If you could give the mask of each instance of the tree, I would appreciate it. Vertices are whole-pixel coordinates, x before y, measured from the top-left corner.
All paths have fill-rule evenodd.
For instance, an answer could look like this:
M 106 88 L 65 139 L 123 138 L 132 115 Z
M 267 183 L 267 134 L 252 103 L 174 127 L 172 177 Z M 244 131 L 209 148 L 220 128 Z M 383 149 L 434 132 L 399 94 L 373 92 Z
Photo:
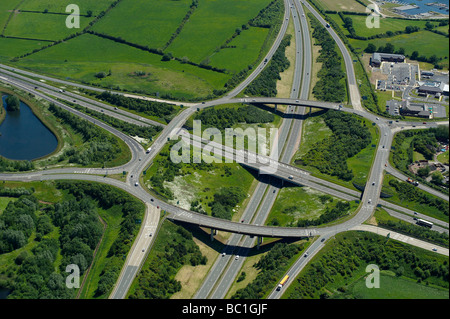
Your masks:
M 436 171 L 432 173 L 431 177 L 431 181 L 436 184 L 439 185 L 441 185 L 444 179 L 443 175 L 438 171 Z
M 376 52 L 376 47 L 373 43 L 369 43 L 365 50 L 363 50 L 367 53 L 372 53 Z
M 173 59 L 173 56 L 171 52 L 167 52 L 169 53 L 165 53 L 162 58 L 161 61 L 169 61 Z
M 419 56 L 419 52 L 417 51 L 413 51 L 410 58 L 412 59 L 410 60 L 417 60 L 417 59 Z
M 427 166 L 420 168 L 417 172 L 418 176 L 422 177 L 423 178 L 427 177 L 429 175 L 430 171 L 430 170 L 429 166 Z
M 385 47 L 384 48 L 384 52 L 387 53 L 393 53 L 394 51 L 394 45 L 393 45 L 390 43 L 386 43 Z
M 20 109 L 20 101 L 18 97 L 14 95 L 10 95 L 6 98 L 5 103 L 6 101 L 6 107 L 7 111 L 19 111 Z
M 427 21 L 425 25 L 425 29 L 429 31 L 431 31 L 434 27 L 434 25 L 429 21 Z

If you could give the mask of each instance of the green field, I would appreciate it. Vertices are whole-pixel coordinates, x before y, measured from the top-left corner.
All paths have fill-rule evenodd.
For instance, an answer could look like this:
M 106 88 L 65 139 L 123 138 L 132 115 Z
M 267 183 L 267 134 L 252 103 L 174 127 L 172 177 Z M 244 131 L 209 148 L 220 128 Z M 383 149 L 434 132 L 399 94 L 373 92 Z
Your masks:
M 14 198 L 10 197 L 0 197 L 0 216 L 2 212 L 6 207 L 10 201 L 15 200 Z
M 96 24 L 92 31 L 94 31 L 110 35 L 116 37 L 120 37 L 130 42 L 148 46 L 151 48 L 163 48 L 165 44 L 170 38 L 173 32 L 175 32 L 187 12 L 192 1 L 188 0 L 173 1 L 163 0 L 122 0 L 115 8 Z
M 244 2 L 240 0 L 211 0 L 204 2 L 200 2 L 198 8 L 192 15 L 178 36 L 166 50 L 166 52 L 171 52 L 176 56 L 180 57 L 187 56 L 192 62 L 201 63 L 206 59 L 229 38 L 234 34 L 235 30 L 245 24 L 251 19 L 255 17 L 259 11 L 269 4 L 269 0 L 248 0 Z
M 40 0 L 25 0 L 19 7 L 20 10 L 35 11 L 43 12 L 46 8 L 50 13 L 66 13 L 66 7 L 71 4 L 75 4 L 79 6 L 81 15 L 86 15 L 88 11 L 92 11 L 93 16 L 97 15 L 111 5 L 115 0 L 77 0 L 76 2 L 69 0 L 48 0 L 44 1 Z
M 250 27 L 250 28 L 241 32 L 242 33 L 230 42 L 227 48 L 222 49 L 218 52 L 212 54 L 210 58 L 211 64 L 219 68 L 222 68 L 237 72 L 245 68 L 258 57 L 262 44 L 267 37 L 269 30 L 264 28 L 258 28 Z
M 367 47 L 368 43 L 372 43 L 377 47 L 384 46 L 388 43 L 390 43 L 394 46 L 396 50 L 404 47 L 406 55 L 411 55 L 413 51 L 418 51 L 420 56 L 424 55 L 424 56 L 428 57 L 435 55 L 439 58 L 443 58 L 444 60 L 440 62 L 448 67 L 449 60 L 448 59 L 449 55 L 448 38 L 438 34 L 428 31 L 423 30 L 412 34 L 402 34 L 387 38 L 372 39 L 367 41 L 363 40 L 348 39 L 349 42 L 357 51 L 362 52 Z
M 256 17 L 261 10 L 269 5 L 270 0 L 249 0 L 244 3 L 239 0 L 122 0 L 112 7 L 113 0 L 92 1 L 86 0 L 75 3 L 81 8 L 80 29 L 68 29 L 65 24 L 68 13 L 64 11 L 69 1 L 45 1 L 32 0 L 20 2 L 9 0 L 0 4 L 0 25 L 6 38 L 0 38 L 0 62 L 15 65 L 48 75 L 99 86 L 147 94 L 168 99 L 187 100 L 210 98 L 214 94 L 222 94 L 226 83 L 237 73 L 258 62 L 276 34 L 276 28 L 249 27 L 248 22 Z M 96 73 L 111 71 L 112 75 L 100 80 L 95 77 Z M 162 58 L 163 53 L 171 54 L 174 59 L 163 63 Z M 90 35 L 87 31 L 104 35 L 107 39 Z M 20 12 L 16 13 L 10 11 L 20 3 Z M 144 72 L 146 76 L 136 76 L 136 72 Z M 74 34 L 75 38 L 66 40 Z M 208 69 L 217 68 L 219 72 Z M 64 42 L 55 42 L 66 38 Z
M 0 37 L 0 61 L 4 62 L 7 61 L 13 57 L 21 55 L 26 52 L 30 52 L 36 49 L 39 49 L 50 43 L 45 41 L 31 40 L 18 39 L 10 38 L 4 38 Z
M 19 65 L 43 73 L 59 77 L 69 78 L 87 82 L 105 87 L 114 87 L 118 85 L 121 89 L 136 90 L 143 90 L 149 92 L 164 94 L 171 94 L 176 97 L 182 96 L 205 95 L 214 88 L 222 86 L 229 77 L 228 75 L 211 71 L 175 61 L 162 62 L 160 56 L 125 45 L 89 34 L 85 34 L 34 54 L 20 60 Z M 103 72 L 108 73 L 111 69 L 111 76 L 101 79 L 95 77 L 96 73 Z M 142 71 L 147 74 L 141 77 L 134 75 L 138 71 Z
M 392 273 L 386 272 L 381 274 L 380 279 L 380 288 L 376 289 L 377 288 L 368 289 L 366 286 L 366 278 L 361 278 L 349 288 L 348 293 L 357 299 L 449 299 L 449 290 L 435 286 L 427 286 L 407 278 L 401 277 L 395 277 Z
M 334 207 L 338 201 L 343 201 L 335 197 L 330 196 L 326 194 L 308 187 L 283 187 L 280 191 L 272 208 L 268 218 L 266 224 L 271 225 L 275 225 L 283 227 L 290 226 L 295 226 L 297 221 L 300 219 L 306 219 L 313 220 L 318 218 L 326 209 Z
M 62 15 L 38 13 L 21 12 L 21 13 L 13 16 L 6 29 L 4 35 L 8 37 L 15 37 L 32 39 L 56 41 L 63 39 L 72 34 L 73 34 L 75 29 L 70 29 L 66 27 L 66 16 Z M 80 26 L 83 30 L 88 24 L 93 18 L 82 17 L 80 19 Z
M 390 240 L 372 233 L 351 231 L 349 232 L 341 233 L 327 241 L 326 246 L 317 253 L 296 278 L 292 278 L 291 284 L 283 294 L 282 299 L 408 299 L 423 299 L 448 298 L 449 294 L 448 285 L 448 257 L 396 241 Z M 370 273 L 366 271 L 366 265 L 377 265 L 380 270 L 379 288 L 366 288 L 366 277 Z M 441 269 L 439 273 L 429 269 Z
M 352 19 L 354 28 L 357 35 L 363 37 L 368 37 L 376 35 L 385 33 L 389 31 L 393 32 L 400 31 L 404 31 L 407 26 L 416 26 L 422 29 L 424 29 L 427 21 L 420 20 L 404 19 L 381 18 L 379 28 L 368 28 L 366 25 L 366 21 L 367 17 L 363 15 L 345 15 L 344 13 L 344 17 L 348 17 Z M 348 35 L 350 33 L 344 27 L 344 23 L 338 14 L 329 14 L 328 16 L 334 20 L 340 26 L 344 33 L 344 34 Z M 439 23 L 431 23 L 437 27 Z

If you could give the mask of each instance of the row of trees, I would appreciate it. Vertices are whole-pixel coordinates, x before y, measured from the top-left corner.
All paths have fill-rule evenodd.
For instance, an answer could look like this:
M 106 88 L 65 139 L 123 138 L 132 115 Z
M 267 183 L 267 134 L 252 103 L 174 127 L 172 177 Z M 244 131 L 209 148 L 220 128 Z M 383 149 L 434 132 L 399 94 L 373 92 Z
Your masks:
M 389 185 L 393 187 L 396 191 L 400 199 L 403 200 L 415 202 L 438 209 L 441 212 L 447 216 L 449 216 L 449 209 L 448 202 L 438 197 L 435 197 L 427 193 L 408 183 L 399 181 L 394 179 L 389 180 Z
M 105 91 L 95 97 L 113 105 L 146 114 L 150 116 L 154 116 L 162 119 L 168 122 L 175 116 L 178 110 L 174 105 L 153 101 L 143 100 L 139 99 L 129 98 L 119 94 L 113 94 L 109 92 Z
M 348 214 L 350 207 L 350 203 L 346 202 L 339 202 L 332 208 L 327 207 L 324 213 L 317 218 L 312 220 L 306 219 L 302 219 L 297 221 L 297 227 L 301 227 L 316 226 L 328 223 L 336 220 Z
M 263 255 L 259 261 L 253 266 L 258 270 L 258 274 L 256 278 L 244 288 L 238 290 L 231 298 L 234 299 L 262 299 L 269 290 L 276 286 L 278 280 L 287 269 L 290 261 L 294 256 L 304 249 L 305 244 L 298 244 L 276 243 L 267 254 Z
M 300 159 L 295 161 L 298 164 L 315 167 L 322 173 L 329 175 L 336 176 L 342 180 L 349 181 L 353 179 L 354 175 L 352 171 L 347 165 L 347 159 L 354 156 L 369 145 L 371 141 L 371 135 L 367 127 L 358 119 L 353 115 L 337 111 L 330 110 L 322 116 L 327 126 L 332 130 L 333 134 L 317 143 Z
M 168 47 L 179 34 L 183 28 L 185 24 L 186 23 L 197 8 L 198 6 L 198 0 L 192 0 L 192 2 L 189 9 L 187 13 L 180 24 L 177 29 L 171 36 L 171 37 L 164 46 L 163 49 L 164 50 Z M 164 60 L 164 55 L 163 58 Z
M 276 22 L 280 12 L 284 9 L 283 1 L 277 0 L 273 0 L 269 5 L 261 10 L 256 17 L 249 21 L 249 25 L 253 27 L 267 28 L 271 28 Z
M 95 111 L 86 107 L 75 105 L 75 108 L 110 125 L 111 126 L 131 136 L 136 136 L 148 139 L 151 139 L 159 133 L 163 128 L 159 126 L 142 126 L 131 123 L 126 122 L 100 112 Z
M 275 117 L 272 113 L 262 110 L 255 106 L 251 105 L 247 106 L 242 106 L 238 108 L 216 108 L 214 107 L 208 108 L 197 114 L 194 119 L 201 121 L 203 127 L 213 127 L 222 131 L 227 128 L 231 128 L 238 123 L 245 123 L 249 124 L 256 123 L 269 123 L 274 121 Z
M 115 159 L 121 151 L 118 140 L 115 137 L 108 134 L 101 129 L 91 124 L 87 121 L 53 104 L 50 104 L 49 109 L 56 117 L 60 119 L 81 135 L 85 144 L 83 148 L 78 149 L 72 148 L 68 149 L 59 157 L 59 161 L 69 158 L 69 163 L 75 163 L 84 165 L 88 165 L 94 163 L 104 163 Z
M 179 269 L 184 265 L 189 265 L 193 266 L 206 264 L 207 258 L 201 254 L 199 248 L 193 240 L 192 234 L 180 226 L 170 223 L 164 225 L 160 232 L 159 238 L 164 238 L 169 236 L 170 240 L 159 240 L 155 245 L 151 256 L 147 259 L 146 263 L 137 278 L 138 284 L 134 291 L 129 297 L 131 299 L 168 299 L 175 293 L 181 290 L 181 283 L 174 278 Z
M 413 237 L 432 242 L 442 246 L 449 247 L 449 233 L 442 233 L 421 227 L 408 223 L 402 221 L 384 220 L 378 220 L 378 226 L 394 230 L 394 231 L 403 233 Z
M 313 93 L 316 98 L 323 101 L 336 102 L 343 102 L 346 98 L 346 88 L 344 80 L 345 74 L 341 65 L 342 60 L 335 42 L 326 29 L 315 18 L 312 14 L 307 13 L 311 20 L 311 25 L 313 29 L 312 37 L 316 40 L 316 45 L 321 46 L 320 54 L 317 58 L 317 62 L 321 63 L 322 67 L 317 74 L 318 80 L 313 89 Z
M 0 157 L 0 172 L 11 172 L 26 171 L 33 170 L 35 167 L 34 163 L 30 161 L 24 160 L 20 161 L 12 160 L 7 159 L 1 156 Z
M 280 74 L 290 66 L 290 63 L 285 54 L 286 47 L 290 45 L 291 35 L 288 35 L 283 38 L 277 50 L 273 56 L 269 64 L 260 74 L 257 78 L 248 85 L 244 91 L 244 93 L 249 95 L 256 96 L 260 96 L 273 97 L 277 95 L 277 91 L 276 86 L 277 80 L 281 80 Z

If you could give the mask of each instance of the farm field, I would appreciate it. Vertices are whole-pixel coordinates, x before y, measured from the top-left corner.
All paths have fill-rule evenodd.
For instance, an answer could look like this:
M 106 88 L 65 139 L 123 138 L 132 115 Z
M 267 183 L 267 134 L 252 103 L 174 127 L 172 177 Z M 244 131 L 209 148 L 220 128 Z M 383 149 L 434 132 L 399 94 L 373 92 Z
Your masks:
M 233 72 L 238 72 L 246 67 L 258 57 L 261 47 L 268 35 L 268 29 L 250 27 L 249 29 L 243 30 L 239 36 L 232 40 L 226 48 L 212 54 L 210 58 L 211 65 L 213 65 L 218 68 L 228 69 Z
M 34 40 L 29 40 L 10 38 L 4 38 L 0 37 L 0 61 L 7 61 L 13 57 L 18 56 L 26 52 L 30 52 L 36 49 L 39 49 L 48 44 L 50 42 Z
M 147 46 L 151 48 L 163 48 L 166 43 L 178 27 L 189 9 L 192 1 L 190 0 L 173 1 L 163 0 L 123 0 L 93 27 L 93 31 L 116 37 L 120 37 L 130 42 Z
M 237 73 L 258 62 L 262 57 L 261 50 L 265 51 L 276 34 L 278 26 L 271 28 L 264 26 L 251 27 L 248 22 L 257 17 L 262 9 L 271 4 L 271 0 L 251 0 L 244 3 L 238 0 L 182 0 L 178 1 L 164 0 L 103 0 L 94 2 L 87 0 L 76 2 L 80 9 L 80 29 L 68 29 L 65 24 L 68 13 L 64 12 L 69 1 L 7 0 L 0 4 L 0 25 L 4 37 L 0 38 L 0 62 L 61 78 L 65 78 L 89 84 L 147 94 L 168 99 L 185 100 L 196 100 L 222 93 L 227 88 L 226 83 Z M 112 73 L 107 78 L 99 79 L 94 76 L 100 72 Z M 284 13 L 279 5 L 276 15 Z M 162 54 L 171 56 L 165 62 Z M 146 74 L 138 77 L 136 72 Z M 11 12 L 15 8 L 22 11 Z
M 210 0 L 205 2 L 199 2 L 199 6 L 194 12 L 180 33 L 166 50 L 166 52 L 171 52 L 176 56 L 181 57 L 186 56 L 192 61 L 196 63 L 204 62 L 207 58 L 229 38 L 234 34 L 235 30 L 245 24 L 251 19 L 256 17 L 257 13 L 269 4 L 269 0 L 250 0 L 243 2 L 239 0 Z
M 14 37 L 53 41 L 61 40 L 74 33 L 73 29 L 66 28 L 66 15 L 37 13 L 21 12 L 21 13 L 13 16 L 8 25 L 4 33 L 5 36 L 10 37 Z M 93 18 L 81 17 L 80 18 L 80 28 L 84 29 Z
M 89 34 L 85 34 L 29 56 L 19 61 L 18 66 L 59 77 L 69 78 L 92 83 L 99 86 L 108 87 L 119 85 L 121 89 L 136 90 L 155 92 L 160 92 L 161 95 L 171 93 L 175 98 L 182 95 L 191 96 L 195 93 L 200 94 L 205 94 L 214 87 L 223 85 L 228 78 L 225 74 L 219 73 L 174 61 L 162 62 L 160 56 L 125 45 Z M 94 77 L 99 72 L 107 72 L 111 71 L 111 76 L 101 79 Z M 138 77 L 134 73 L 138 71 L 146 72 L 146 76 Z
M 49 13 L 66 13 L 66 7 L 71 4 L 76 2 L 69 0 L 48 0 L 44 1 L 40 0 L 26 0 L 18 7 L 22 11 L 33 11 L 44 12 L 44 10 L 48 10 Z M 76 3 L 79 6 L 81 15 L 86 15 L 88 11 L 92 11 L 92 15 L 95 16 L 112 4 L 115 0 L 77 0 Z

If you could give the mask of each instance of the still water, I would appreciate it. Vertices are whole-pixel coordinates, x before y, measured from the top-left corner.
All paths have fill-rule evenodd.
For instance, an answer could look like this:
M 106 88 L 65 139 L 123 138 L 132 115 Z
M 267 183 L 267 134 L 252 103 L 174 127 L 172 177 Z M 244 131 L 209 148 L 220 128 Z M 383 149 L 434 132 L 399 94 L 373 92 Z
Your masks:
M 14 160 L 33 160 L 47 155 L 53 152 L 56 148 L 58 143 L 55 135 L 35 116 L 30 107 L 21 101 L 20 104 L 20 111 L 10 112 L 6 113 L 6 117 L 0 125 L 0 155 L 6 158 Z M 2 96 L 4 112 L 6 112 L 6 100 L 7 95 Z

